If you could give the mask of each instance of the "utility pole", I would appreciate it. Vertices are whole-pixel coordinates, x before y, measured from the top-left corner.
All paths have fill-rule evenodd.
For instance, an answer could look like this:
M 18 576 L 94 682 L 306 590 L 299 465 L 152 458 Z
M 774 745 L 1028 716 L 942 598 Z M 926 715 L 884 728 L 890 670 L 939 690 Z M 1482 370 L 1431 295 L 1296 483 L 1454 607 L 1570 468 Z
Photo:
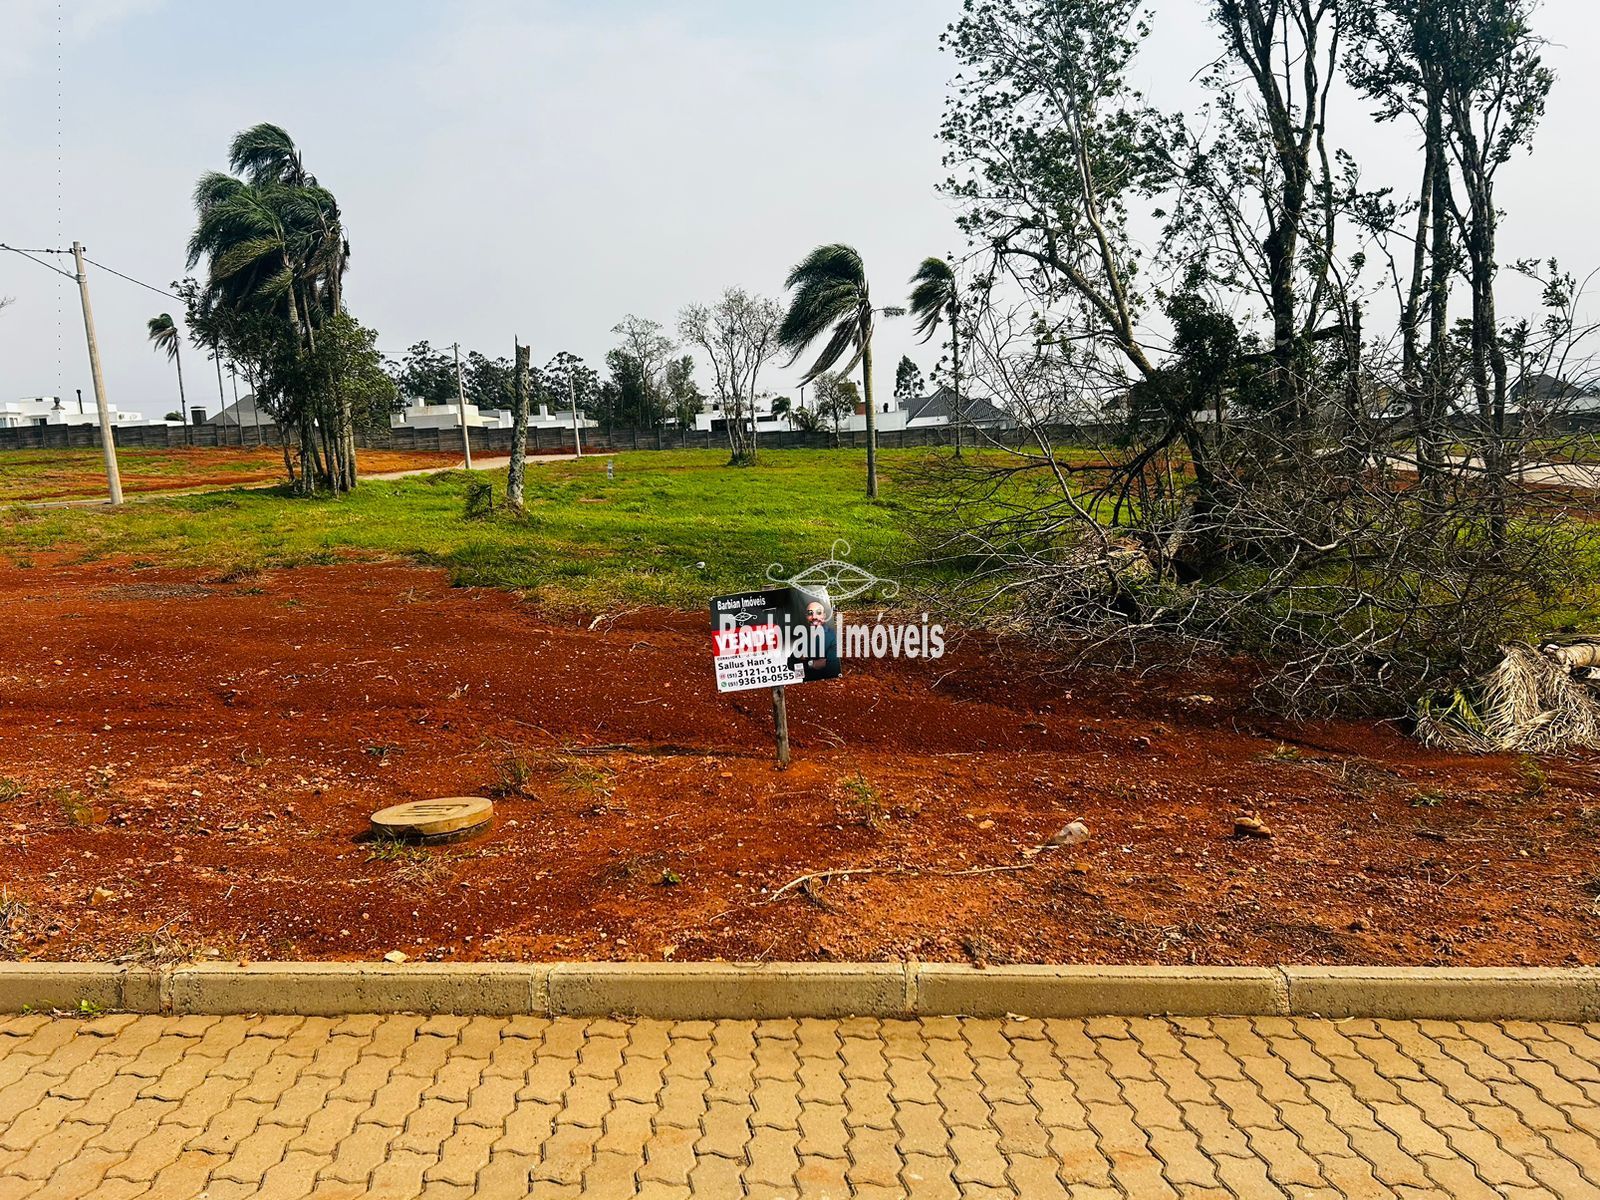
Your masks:
M 464 384 L 459 352 L 459 342 L 453 344 L 458 386 L 458 411 L 462 434 L 465 470 L 472 470 L 472 456 L 469 432 L 466 419 L 464 389 Z
M 73 241 L 71 250 L 75 264 L 75 274 L 79 289 L 98 415 L 104 461 L 107 475 L 110 503 L 114 506 L 123 504 L 123 497 L 113 431 L 110 419 L 86 276 L 81 242 Z
M 574 375 L 569 368 L 569 400 L 572 410 L 572 420 L 576 452 L 576 457 L 581 458 L 583 454 L 578 412 L 576 400 Z

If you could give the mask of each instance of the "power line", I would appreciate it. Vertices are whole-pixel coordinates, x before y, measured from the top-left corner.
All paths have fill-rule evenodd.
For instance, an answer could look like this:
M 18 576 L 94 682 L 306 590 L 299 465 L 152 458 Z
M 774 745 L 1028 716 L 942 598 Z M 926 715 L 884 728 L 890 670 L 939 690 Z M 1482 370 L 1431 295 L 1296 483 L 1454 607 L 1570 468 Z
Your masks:
M 70 279 L 77 280 L 74 274 L 33 256 L 37 254 L 52 254 L 65 255 L 70 254 L 71 250 L 41 249 L 22 249 L 0 242 L 0 250 L 12 251 Z M 124 280 L 171 299 L 179 300 L 182 298 L 166 290 L 132 277 L 89 258 L 85 254 L 84 261 Z
M 172 293 L 139 280 L 90 259 L 85 254 L 85 261 L 120 278 L 172 299 L 182 299 Z
M 11 251 L 67 278 L 77 280 L 75 275 L 43 260 L 34 257 L 34 253 L 53 254 L 64 254 L 68 251 L 48 250 L 27 251 L 0 242 L 0 250 Z

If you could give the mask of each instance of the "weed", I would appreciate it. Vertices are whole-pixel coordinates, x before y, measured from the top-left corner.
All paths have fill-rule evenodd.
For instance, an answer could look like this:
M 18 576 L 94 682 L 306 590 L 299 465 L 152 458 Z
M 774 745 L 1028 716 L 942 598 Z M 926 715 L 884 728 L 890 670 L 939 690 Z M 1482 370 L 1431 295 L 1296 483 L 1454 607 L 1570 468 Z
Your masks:
M 152 932 L 139 935 L 129 950 L 118 958 L 118 962 L 129 961 L 152 965 L 164 965 L 191 962 L 204 957 L 205 948 L 202 942 L 192 940 L 185 934 L 171 932 L 169 928 L 174 922 L 169 921 Z
M 1265 756 L 1269 761 L 1288 763 L 1296 763 L 1302 761 L 1303 755 L 1299 749 L 1281 741 Z
M 661 871 L 660 882 L 661 885 L 667 887 L 675 887 L 681 884 L 682 878 L 680 874 L 675 870 L 668 868 Z
M 533 774 L 532 764 L 514 747 L 507 744 L 495 764 L 496 779 L 490 790 L 495 797 L 528 797 Z
M 213 581 L 220 584 L 234 584 L 258 578 L 262 572 L 260 565 L 254 562 L 241 562 L 227 567 L 216 575 Z
M 381 763 L 386 762 L 391 756 L 403 753 L 402 747 L 391 744 L 375 744 L 365 747 L 364 753 L 377 759 Z
M 7 956 L 14 955 L 18 949 L 17 938 L 33 921 L 34 914 L 30 903 L 6 888 L 0 888 L 0 955 Z
M 372 844 L 367 856 L 367 861 L 393 865 L 395 879 L 400 882 L 420 886 L 436 883 L 449 872 L 449 863 L 435 856 L 429 848 L 391 839 L 381 839 Z
M 465 520 L 477 520 L 492 515 L 494 511 L 494 496 L 492 484 L 486 480 L 474 480 L 466 484 L 463 514 Z
M 1422 789 L 1415 793 L 1410 803 L 1412 808 L 1439 808 L 1448 797 L 1443 793 L 1435 789 Z
M 608 798 L 614 790 L 615 772 L 608 768 L 580 758 L 569 758 L 562 759 L 559 780 L 563 788 L 574 795 L 586 796 L 598 801 Z
M 75 1008 L 71 1011 L 72 1015 L 85 1018 L 97 1017 L 103 1014 L 105 1010 L 103 1006 L 86 998 L 79 1000 Z
M 885 811 L 881 799 L 872 784 L 858 771 L 853 778 L 845 781 L 840 786 L 843 805 L 853 821 L 872 831 L 880 830 L 885 820 Z
M 61 787 L 54 790 L 53 797 L 64 817 L 71 826 L 82 827 L 94 824 L 96 814 L 92 802 L 80 792 L 70 787 Z
M 0 777 L 0 803 L 8 802 L 19 798 L 25 790 L 23 785 L 18 781 L 8 777 Z
M 1523 755 L 1519 757 L 1518 770 L 1522 785 L 1521 797 L 1525 799 L 1533 799 L 1543 794 L 1549 786 L 1548 776 L 1537 759 L 1529 755 Z

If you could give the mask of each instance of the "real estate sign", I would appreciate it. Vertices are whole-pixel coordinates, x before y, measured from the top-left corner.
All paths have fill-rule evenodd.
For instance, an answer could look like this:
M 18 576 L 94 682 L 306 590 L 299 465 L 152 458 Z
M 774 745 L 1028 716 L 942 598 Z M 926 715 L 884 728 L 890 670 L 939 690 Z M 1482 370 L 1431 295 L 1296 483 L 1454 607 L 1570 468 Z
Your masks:
M 790 586 L 714 597 L 710 605 L 716 678 L 719 692 L 781 687 L 816 679 L 831 678 L 839 674 L 836 632 L 832 624 L 832 607 L 825 592 L 811 592 Z

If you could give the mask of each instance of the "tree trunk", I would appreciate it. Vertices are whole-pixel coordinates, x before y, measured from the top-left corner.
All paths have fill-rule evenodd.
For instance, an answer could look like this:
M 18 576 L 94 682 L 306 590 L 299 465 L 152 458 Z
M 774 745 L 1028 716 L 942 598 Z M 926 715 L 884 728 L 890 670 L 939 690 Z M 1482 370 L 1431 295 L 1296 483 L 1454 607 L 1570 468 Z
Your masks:
M 529 374 L 530 348 L 516 342 L 514 350 L 513 414 L 512 441 L 508 471 L 506 498 L 508 506 L 519 512 L 524 508 L 525 444 L 529 410 Z
M 175 344 L 174 360 L 176 365 L 180 394 L 180 415 L 183 426 L 187 427 L 189 422 L 181 362 L 181 352 Z
M 952 421 L 954 428 L 954 456 L 959 459 L 962 455 L 962 430 L 963 402 L 961 392 L 959 336 L 959 307 L 952 303 L 950 315 L 952 350 L 952 386 L 954 394 L 954 406 L 952 410 Z
M 871 331 L 869 326 L 862 355 L 863 387 L 867 441 L 867 498 L 874 501 L 878 494 L 876 465 L 876 422 L 872 380 Z

